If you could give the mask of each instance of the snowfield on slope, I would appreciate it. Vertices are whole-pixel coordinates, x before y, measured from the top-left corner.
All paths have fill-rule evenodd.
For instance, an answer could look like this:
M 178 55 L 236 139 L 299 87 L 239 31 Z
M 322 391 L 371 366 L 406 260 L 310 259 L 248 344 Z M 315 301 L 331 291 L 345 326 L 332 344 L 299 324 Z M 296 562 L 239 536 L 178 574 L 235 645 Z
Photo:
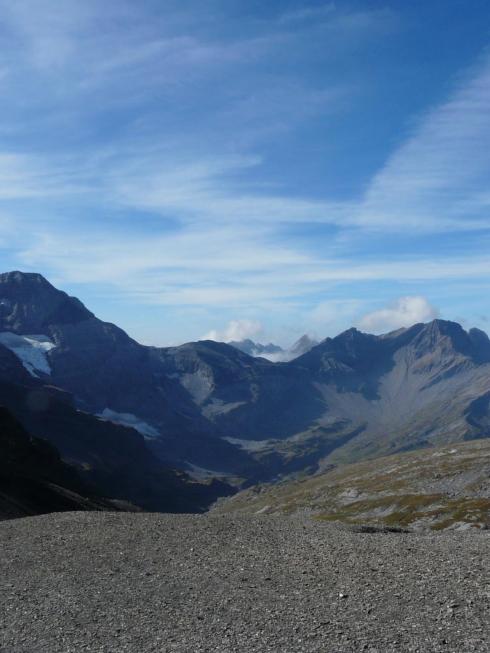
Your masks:
M 9 332 L 2 332 L 0 335 L 0 343 L 12 351 L 19 359 L 26 370 L 35 378 L 39 378 L 38 372 L 51 376 L 51 369 L 47 355 L 56 345 L 45 335 L 19 335 Z
M 160 435 L 158 430 L 132 413 L 120 413 L 107 408 L 101 413 L 96 416 L 103 421 L 109 421 L 117 424 L 135 429 L 141 434 L 149 438 L 154 438 Z

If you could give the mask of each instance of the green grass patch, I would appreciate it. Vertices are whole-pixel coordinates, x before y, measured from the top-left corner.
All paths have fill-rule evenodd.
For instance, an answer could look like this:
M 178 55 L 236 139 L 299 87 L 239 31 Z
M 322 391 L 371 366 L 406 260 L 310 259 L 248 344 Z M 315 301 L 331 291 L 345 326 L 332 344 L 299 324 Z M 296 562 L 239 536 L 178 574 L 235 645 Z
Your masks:
M 369 523 L 377 523 L 387 526 L 407 527 L 419 520 L 424 519 L 432 521 L 431 529 L 436 531 L 445 529 L 459 522 L 490 525 L 490 499 L 482 498 L 466 498 L 454 500 L 449 500 L 440 494 L 428 495 L 420 495 L 388 496 L 370 500 L 356 502 L 348 505 L 339 510 L 318 514 L 316 518 L 323 521 L 339 521 L 352 524 Z M 376 511 L 393 507 L 393 511 L 386 515 L 377 515 Z

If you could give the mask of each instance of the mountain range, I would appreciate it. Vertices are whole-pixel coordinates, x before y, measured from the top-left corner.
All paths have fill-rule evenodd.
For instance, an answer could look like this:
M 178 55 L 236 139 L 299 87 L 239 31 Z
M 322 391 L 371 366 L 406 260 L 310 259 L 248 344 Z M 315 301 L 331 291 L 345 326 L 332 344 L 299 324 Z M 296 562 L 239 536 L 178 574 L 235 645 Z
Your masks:
M 229 341 L 228 344 L 253 357 L 262 357 L 274 362 L 286 362 L 298 357 L 311 349 L 319 343 L 308 335 L 304 334 L 292 345 L 286 349 L 272 343 L 264 344 L 255 342 L 250 339 L 246 339 L 239 341 Z
M 31 436 L 43 437 L 56 447 L 65 463 L 71 465 L 84 483 L 89 483 L 96 495 L 155 510 L 203 510 L 215 497 L 257 482 L 274 480 L 291 474 L 319 472 L 335 464 L 490 436 L 490 340 L 482 330 L 464 330 L 458 323 L 436 320 L 376 337 L 353 329 L 318 343 L 288 362 L 274 362 L 249 355 L 232 344 L 204 341 L 164 348 L 142 346 L 115 325 L 99 320 L 78 300 L 57 289 L 39 274 L 12 272 L 0 275 L 0 402 Z

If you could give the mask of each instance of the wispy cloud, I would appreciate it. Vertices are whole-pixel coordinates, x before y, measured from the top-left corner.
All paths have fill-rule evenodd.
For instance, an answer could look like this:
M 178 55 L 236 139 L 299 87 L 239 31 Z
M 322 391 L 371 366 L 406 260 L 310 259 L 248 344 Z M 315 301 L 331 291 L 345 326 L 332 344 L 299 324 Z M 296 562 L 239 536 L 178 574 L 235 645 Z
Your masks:
M 490 174 L 490 122 L 488 118 L 490 107 L 490 57 L 486 56 L 461 82 L 451 98 L 422 117 L 413 131 L 374 177 L 363 201 L 359 217 L 359 225 L 392 230 L 419 229 L 426 231 L 454 229 L 461 230 L 490 227 L 490 217 L 486 184 Z
M 137 158 L 128 165 L 116 166 L 108 181 L 107 192 L 112 198 L 135 208 L 149 209 L 184 219 L 210 220 L 221 223 L 239 224 L 243 221 L 253 221 L 266 226 L 272 223 L 283 223 L 299 221 L 324 222 L 341 222 L 346 216 L 349 208 L 343 205 L 287 195 L 282 188 L 272 193 L 266 188 L 262 188 L 260 183 L 244 183 L 239 174 L 261 166 L 261 160 L 258 156 L 238 157 L 217 157 L 205 160 L 190 162 L 170 161 L 167 155 L 163 157 Z
M 331 2 L 318 6 L 305 6 L 300 9 L 292 10 L 281 15 L 278 20 L 282 23 L 293 23 L 312 20 L 311 19 L 319 20 L 318 19 L 330 18 L 335 11 L 335 3 Z
M 60 197 L 64 198 L 77 196 L 83 193 L 93 192 L 88 180 L 84 178 L 83 171 L 79 169 L 73 170 L 69 161 L 46 162 L 42 156 L 12 152 L 0 152 L 0 200 L 18 200 Z

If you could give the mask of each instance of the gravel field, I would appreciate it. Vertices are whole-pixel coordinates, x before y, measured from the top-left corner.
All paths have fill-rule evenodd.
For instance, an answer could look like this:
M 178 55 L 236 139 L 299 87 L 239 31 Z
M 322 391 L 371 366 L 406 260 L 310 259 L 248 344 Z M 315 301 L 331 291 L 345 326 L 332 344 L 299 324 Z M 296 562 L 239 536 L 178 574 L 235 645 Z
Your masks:
M 302 518 L 170 515 L 113 513 L 62 513 L 0 522 L 0 653 L 64 653 L 85 651 L 124 652 L 267 652 L 369 652 L 408 651 L 469 653 L 490 651 L 489 532 L 450 532 L 435 534 L 360 533 Z

